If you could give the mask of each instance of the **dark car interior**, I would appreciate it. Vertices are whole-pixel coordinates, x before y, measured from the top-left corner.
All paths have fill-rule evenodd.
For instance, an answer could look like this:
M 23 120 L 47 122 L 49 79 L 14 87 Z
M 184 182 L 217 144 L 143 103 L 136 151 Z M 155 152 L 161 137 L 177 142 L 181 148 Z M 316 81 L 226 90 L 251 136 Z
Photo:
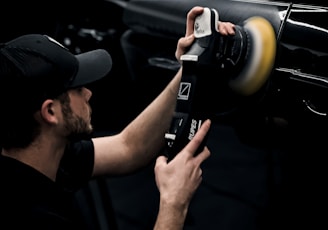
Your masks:
M 205 0 L 88 0 L 68 2 L 62 1 L 6 1 L 1 8 L 9 12 L 0 15 L 1 23 L 0 43 L 26 33 L 44 33 L 54 37 L 73 52 L 78 53 L 97 48 L 106 48 L 113 58 L 113 69 L 104 79 L 90 85 L 93 95 L 90 102 L 93 108 L 94 136 L 110 135 L 118 132 L 155 98 L 172 78 L 181 65 L 174 57 L 177 40 L 184 35 L 186 14 L 193 6 L 200 5 L 217 9 L 221 21 L 229 21 L 239 25 L 252 16 L 259 16 L 269 20 L 274 31 L 277 47 L 274 65 L 267 81 L 262 88 L 253 95 L 233 100 L 222 94 L 219 87 L 216 83 L 208 84 L 208 90 L 212 92 L 206 99 L 206 110 L 212 114 L 213 124 L 207 143 L 212 153 L 210 159 L 203 164 L 203 181 L 192 201 L 184 229 L 189 230 L 259 230 L 282 229 L 327 229 L 327 156 L 328 102 L 328 4 L 321 1 L 299 1 Z M 76 195 L 76 200 L 90 230 L 106 230 L 152 229 L 157 215 L 159 195 L 154 181 L 153 164 L 133 174 L 119 177 L 103 177 L 92 181 Z M 220 73 L 213 72 L 211 78 L 219 77 Z

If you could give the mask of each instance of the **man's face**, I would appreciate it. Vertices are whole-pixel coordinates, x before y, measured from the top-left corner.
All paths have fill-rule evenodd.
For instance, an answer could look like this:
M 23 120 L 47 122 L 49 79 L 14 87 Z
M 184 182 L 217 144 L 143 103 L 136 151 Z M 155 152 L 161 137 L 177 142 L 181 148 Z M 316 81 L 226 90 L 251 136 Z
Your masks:
M 89 100 L 92 94 L 91 91 L 86 88 L 82 87 L 82 88 L 73 89 L 69 91 L 69 95 L 70 101 L 62 104 L 62 109 L 64 121 L 65 128 L 68 134 L 68 138 L 71 140 L 77 140 L 85 138 L 90 137 L 93 130 L 91 123 L 91 115 L 92 111 L 89 104 Z

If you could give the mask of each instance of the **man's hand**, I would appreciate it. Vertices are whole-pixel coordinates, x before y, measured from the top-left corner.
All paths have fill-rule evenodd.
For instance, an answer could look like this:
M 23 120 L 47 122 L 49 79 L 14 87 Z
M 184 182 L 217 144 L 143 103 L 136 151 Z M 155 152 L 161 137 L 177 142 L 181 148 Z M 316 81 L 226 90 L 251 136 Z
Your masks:
M 195 6 L 189 11 L 187 15 L 186 28 L 186 32 L 184 37 L 182 37 L 178 40 L 177 47 L 175 54 L 176 59 L 180 62 L 180 58 L 191 45 L 195 39 L 194 34 L 194 26 L 195 20 L 198 16 L 202 14 L 204 10 L 204 8 L 199 6 Z M 218 21 L 218 30 L 220 34 L 225 35 L 234 35 L 235 33 L 235 26 L 234 24 L 230 22 L 226 22 Z
M 160 193 L 160 209 L 157 221 L 154 229 L 182 229 L 189 205 L 191 199 L 194 193 L 199 186 L 202 180 L 202 170 L 200 166 L 202 162 L 210 156 L 210 151 L 206 146 L 196 157 L 194 154 L 202 142 L 210 128 L 211 123 L 210 120 L 206 120 L 191 141 L 168 163 L 168 159 L 164 156 L 159 156 L 154 167 L 156 183 Z
M 186 32 L 184 37 L 182 37 L 178 40 L 177 47 L 175 54 L 176 59 L 180 62 L 180 58 L 182 54 L 183 55 L 187 49 L 193 43 L 194 39 L 194 25 L 196 17 L 203 13 L 204 9 L 203 7 L 197 6 L 195 7 L 194 7 L 189 11 L 187 15 L 186 28 Z
M 233 23 L 229 22 L 225 22 L 219 21 L 218 24 L 218 30 L 221 35 L 234 35 L 235 33 L 235 25 Z

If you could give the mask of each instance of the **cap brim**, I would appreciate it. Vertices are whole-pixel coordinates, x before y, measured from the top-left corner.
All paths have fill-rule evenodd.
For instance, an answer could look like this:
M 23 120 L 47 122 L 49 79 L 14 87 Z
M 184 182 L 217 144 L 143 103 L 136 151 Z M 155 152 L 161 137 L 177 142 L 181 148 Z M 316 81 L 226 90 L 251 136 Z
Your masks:
M 94 50 L 80 54 L 76 55 L 79 65 L 77 73 L 74 79 L 69 86 L 69 88 L 80 87 L 93 82 L 99 80 L 107 75 L 110 71 L 112 67 L 112 59 L 110 55 L 106 50 L 102 49 Z

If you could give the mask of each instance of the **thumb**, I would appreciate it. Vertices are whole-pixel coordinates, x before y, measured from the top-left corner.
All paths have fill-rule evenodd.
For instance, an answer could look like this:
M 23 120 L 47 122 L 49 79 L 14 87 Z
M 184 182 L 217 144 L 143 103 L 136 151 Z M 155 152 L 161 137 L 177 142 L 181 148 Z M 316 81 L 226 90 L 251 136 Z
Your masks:
M 162 165 L 167 165 L 168 158 L 162 155 L 161 155 L 159 156 L 158 156 L 156 160 L 156 164 L 157 166 Z

